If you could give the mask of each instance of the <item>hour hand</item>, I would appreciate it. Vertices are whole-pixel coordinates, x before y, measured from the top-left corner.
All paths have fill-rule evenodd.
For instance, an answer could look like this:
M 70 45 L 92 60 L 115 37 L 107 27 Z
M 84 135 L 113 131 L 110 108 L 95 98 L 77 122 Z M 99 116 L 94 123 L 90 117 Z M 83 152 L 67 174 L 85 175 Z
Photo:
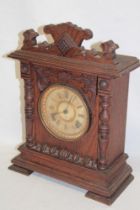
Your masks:
M 69 105 L 75 97 L 75 96 L 72 95 L 68 102 Z

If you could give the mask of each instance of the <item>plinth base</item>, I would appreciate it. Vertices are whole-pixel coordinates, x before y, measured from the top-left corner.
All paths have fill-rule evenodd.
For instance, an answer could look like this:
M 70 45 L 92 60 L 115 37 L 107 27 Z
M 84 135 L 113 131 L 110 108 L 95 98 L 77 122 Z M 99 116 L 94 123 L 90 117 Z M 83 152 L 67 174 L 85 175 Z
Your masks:
M 98 195 L 92 192 L 88 191 L 85 196 L 91 199 L 101 202 L 105 204 L 110 205 L 115 201 L 126 188 L 129 184 L 133 181 L 134 177 L 133 175 L 130 175 L 121 185 L 118 189 L 113 195 L 109 197 L 105 197 L 100 195 Z
M 28 176 L 34 172 L 30 170 L 19 166 L 12 164 L 14 165 L 9 166 L 8 169 L 12 170 L 17 172 Z
M 111 205 L 113 202 L 121 193 L 128 185 L 133 179 L 133 177 L 131 174 L 132 170 L 130 166 L 126 163 L 126 159 L 129 157 L 125 154 L 121 155 L 117 160 L 112 163 L 108 169 L 104 170 L 95 170 L 83 167 L 54 157 L 34 151 L 24 145 L 19 148 L 21 154 L 16 157 L 12 160 L 13 165 L 8 168 L 26 175 L 30 175 L 34 171 L 48 175 L 55 178 L 80 187 L 88 190 L 86 197 L 99 201 L 108 205 Z

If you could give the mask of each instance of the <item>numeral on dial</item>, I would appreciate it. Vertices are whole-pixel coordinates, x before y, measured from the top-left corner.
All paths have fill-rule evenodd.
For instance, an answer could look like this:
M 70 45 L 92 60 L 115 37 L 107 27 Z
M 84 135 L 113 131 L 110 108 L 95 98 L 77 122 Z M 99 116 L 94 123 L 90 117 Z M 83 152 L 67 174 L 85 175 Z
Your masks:
M 84 115 L 82 114 L 78 114 L 79 117 L 84 118 Z
M 76 128 L 80 128 L 82 126 L 81 122 L 80 122 L 77 120 L 76 119 L 75 126 Z

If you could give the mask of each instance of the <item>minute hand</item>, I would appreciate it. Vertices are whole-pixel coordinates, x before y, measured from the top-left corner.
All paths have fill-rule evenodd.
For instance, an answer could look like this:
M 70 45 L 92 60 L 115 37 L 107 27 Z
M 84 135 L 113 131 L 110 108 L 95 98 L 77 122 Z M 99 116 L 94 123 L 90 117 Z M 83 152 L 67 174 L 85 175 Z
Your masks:
M 75 96 L 71 96 L 71 97 L 67 103 L 68 103 L 66 109 L 64 110 L 67 110 L 69 105 L 72 101 L 72 100 L 74 97 Z

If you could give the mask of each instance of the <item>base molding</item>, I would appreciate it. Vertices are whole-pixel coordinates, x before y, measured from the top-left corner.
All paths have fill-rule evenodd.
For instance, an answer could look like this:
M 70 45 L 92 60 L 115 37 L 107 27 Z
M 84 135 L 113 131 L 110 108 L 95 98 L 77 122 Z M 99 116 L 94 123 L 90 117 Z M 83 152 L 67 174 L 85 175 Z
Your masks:
M 26 175 L 30 175 L 34 171 L 44 174 L 63 181 L 77 186 L 85 189 L 88 191 L 86 197 L 99 201 L 108 205 L 111 205 L 113 202 L 121 193 L 128 185 L 133 179 L 133 177 L 131 174 L 132 170 L 130 166 L 126 163 L 126 159 L 129 157 L 125 154 L 121 155 L 117 160 L 112 163 L 108 169 L 104 170 L 96 170 L 90 169 L 62 160 L 55 158 L 45 154 L 45 155 L 38 152 L 34 151 L 24 145 L 19 148 L 21 154 L 16 157 L 12 160 L 13 165 L 8 168 Z
M 129 175 L 129 177 L 127 177 L 127 178 L 121 185 L 113 195 L 109 197 L 103 197 L 105 196 L 98 195 L 92 192 L 88 191 L 85 195 L 86 197 L 94 200 L 98 201 L 107 205 L 111 205 L 120 195 L 127 187 L 132 181 L 133 181 L 134 177 L 133 175 Z

